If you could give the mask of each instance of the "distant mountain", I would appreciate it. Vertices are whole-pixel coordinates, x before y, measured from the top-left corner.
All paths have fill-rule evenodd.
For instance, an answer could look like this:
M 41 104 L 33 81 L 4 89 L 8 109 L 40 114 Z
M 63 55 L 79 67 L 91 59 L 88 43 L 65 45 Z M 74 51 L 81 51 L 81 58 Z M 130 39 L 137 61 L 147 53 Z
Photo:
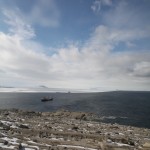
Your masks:
M 15 87 L 7 86 L 0 86 L 0 88 L 13 88 Z
M 41 85 L 38 87 L 43 88 L 48 88 L 48 87 L 44 85 Z

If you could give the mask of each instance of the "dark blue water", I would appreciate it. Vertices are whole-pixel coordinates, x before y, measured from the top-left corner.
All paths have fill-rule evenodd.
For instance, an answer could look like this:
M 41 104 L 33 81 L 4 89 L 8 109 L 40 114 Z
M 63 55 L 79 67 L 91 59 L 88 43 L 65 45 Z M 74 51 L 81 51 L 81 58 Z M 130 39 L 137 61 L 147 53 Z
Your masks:
M 28 110 L 41 111 L 54 111 L 60 109 L 65 109 L 73 111 L 79 111 L 92 112 L 97 114 L 100 116 L 105 116 L 103 122 L 116 123 L 141 127 L 145 127 L 150 128 L 150 92 L 128 92 L 116 91 L 114 92 L 91 93 L 0 93 L 0 108 L 16 108 Z M 54 100 L 50 102 L 41 102 L 40 99 L 44 96 L 49 96 L 54 98 Z M 114 117 L 109 117 L 112 116 Z

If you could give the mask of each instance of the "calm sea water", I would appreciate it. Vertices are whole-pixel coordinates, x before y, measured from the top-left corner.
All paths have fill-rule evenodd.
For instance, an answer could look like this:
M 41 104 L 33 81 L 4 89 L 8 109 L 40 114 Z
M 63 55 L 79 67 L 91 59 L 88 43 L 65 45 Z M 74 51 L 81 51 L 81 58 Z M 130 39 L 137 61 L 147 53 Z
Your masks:
M 105 116 L 103 122 L 116 123 L 141 127 L 145 127 L 150 128 L 150 92 L 127 92 L 115 91 L 117 92 L 113 92 L 91 93 L 0 93 L 0 109 L 12 108 L 16 108 L 28 110 L 41 111 L 54 111 L 60 109 L 65 109 L 73 111 L 79 111 L 92 112 L 97 114 L 100 116 Z M 44 103 L 39 100 L 44 96 L 49 96 L 54 98 L 54 100 L 50 102 L 46 102 Z

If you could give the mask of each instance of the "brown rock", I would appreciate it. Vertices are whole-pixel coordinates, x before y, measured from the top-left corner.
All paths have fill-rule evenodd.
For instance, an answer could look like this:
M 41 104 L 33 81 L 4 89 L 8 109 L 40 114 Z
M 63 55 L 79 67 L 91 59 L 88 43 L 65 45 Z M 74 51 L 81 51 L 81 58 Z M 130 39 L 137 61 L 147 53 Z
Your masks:
M 150 143 L 147 142 L 143 144 L 143 146 L 144 150 L 150 150 Z

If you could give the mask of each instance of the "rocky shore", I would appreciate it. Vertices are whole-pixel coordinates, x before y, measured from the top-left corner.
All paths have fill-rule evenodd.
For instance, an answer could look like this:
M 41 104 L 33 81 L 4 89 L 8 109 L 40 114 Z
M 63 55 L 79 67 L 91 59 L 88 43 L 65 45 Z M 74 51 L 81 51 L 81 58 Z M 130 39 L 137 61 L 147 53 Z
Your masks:
M 0 110 L 0 149 L 5 150 L 13 149 L 16 150 L 150 150 L 150 129 L 132 127 L 130 126 L 126 126 L 115 124 L 107 124 L 99 122 L 94 121 L 95 115 L 90 113 L 77 112 L 73 112 L 62 110 L 55 112 L 40 112 L 26 111 L 13 109 L 11 110 Z

